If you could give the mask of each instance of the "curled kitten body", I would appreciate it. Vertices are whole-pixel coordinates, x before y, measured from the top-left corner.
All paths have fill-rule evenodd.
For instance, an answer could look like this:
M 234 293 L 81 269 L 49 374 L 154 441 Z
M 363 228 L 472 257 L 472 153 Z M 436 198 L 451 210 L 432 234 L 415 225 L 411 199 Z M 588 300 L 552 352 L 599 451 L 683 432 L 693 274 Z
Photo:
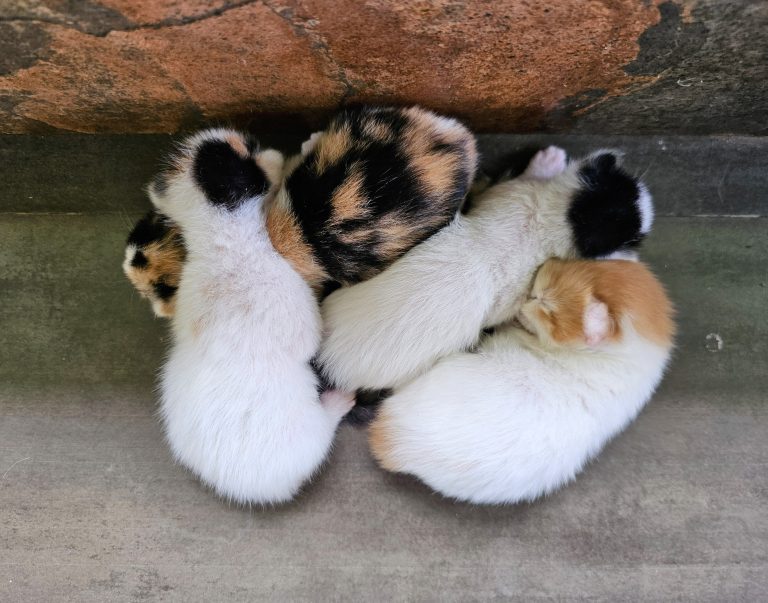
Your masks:
M 153 204 L 183 231 L 187 252 L 176 298 L 176 311 L 172 318 L 173 343 L 162 373 L 160 414 L 173 455 L 224 498 L 241 503 L 269 504 L 289 500 L 319 467 L 328 453 L 337 425 L 353 403 L 353 397 L 332 391 L 319 396 L 317 378 L 310 364 L 320 340 L 320 318 L 316 299 L 307 283 L 274 248 L 266 231 L 265 206 L 273 197 L 279 181 L 282 157 L 274 151 L 258 151 L 252 141 L 229 129 L 208 130 L 187 140 L 173 159 L 174 167 L 148 186 Z
M 347 285 L 369 278 L 380 272 L 413 246 L 430 236 L 452 220 L 467 194 L 474 178 L 477 162 L 474 138 L 460 123 L 416 107 L 402 109 L 388 108 L 367 108 L 341 111 L 331 122 L 325 131 L 315 134 L 304 147 L 301 161 L 289 169 L 270 215 L 288 212 L 294 216 L 301 237 L 309 249 L 303 255 L 312 257 L 317 274 L 307 276 L 312 286 L 330 280 Z M 277 249 L 285 247 L 271 229 Z
M 652 224 L 652 205 L 645 187 L 621 168 L 616 154 L 607 150 L 567 164 L 564 150 L 553 148 L 538 152 L 522 177 L 492 186 L 474 200 L 472 209 L 395 262 L 386 271 L 365 282 L 333 292 L 322 304 L 325 336 L 318 360 L 327 382 L 344 389 L 382 389 L 398 386 L 429 369 L 440 357 L 475 346 L 484 328 L 501 324 L 516 314 L 537 267 L 548 258 L 598 257 L 638 244 Z
M 384 401 L 369 433 L 372 452 L 384 469 L 413 474 L 445 496 L 477 503 L 509 503 L 531 500 L 551 492 L 570 481 L 605 444 L 631 422 L 656 389 L 669 358 L 674 332 L 671 306 L 660 284 L 641 263 L 621 260 L 549 261 L 540 269 L 528 300 L 522 306 L 516 320 L 483 339 L 476 353 L 455 353 L 442 359 L 426 373 L 396 391 L 392 397 Z
M 467 195 L 476 171 L 477 155 L 474 136 L 458 122 L 416 107 L 406 108 L 365 107 L 341 111 L 324 131 L 316 133 L 303 145 L 301 154 L 288 160 L 278 192 L 267 204 L 266 226 L 273 244 L 319 295 L 331 285 L 349 285 L 374 276 L 418 243 L 424 240 L 451 221 Z M 138 287 L 147 280 L 132 260 L 137 249 L 129 240 L 124 268 L 129 278 L 163 315 L 172 314 L 172 297 L 160 301 L 151 287 Z M 149 266 L 163 266 L 164 270 L 153 278 L 178 283 L 180 264 L 166 261 L 163 255 L 183 257 L 183 241 L 178 237 L 149 257 Z

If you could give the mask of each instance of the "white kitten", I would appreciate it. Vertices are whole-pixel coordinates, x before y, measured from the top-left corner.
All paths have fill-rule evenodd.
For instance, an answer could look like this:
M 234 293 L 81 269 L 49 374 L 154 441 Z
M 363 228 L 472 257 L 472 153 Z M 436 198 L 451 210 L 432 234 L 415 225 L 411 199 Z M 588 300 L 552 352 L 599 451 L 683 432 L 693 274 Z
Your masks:
M 345 390 L 361 388 L 379 389 L 396 386 L 427 370 L 440 357 L 475 345 L 483 328 L 496 325 L 515 315 L 536 268 L 549 257 L 600 257 L 637 244 L 649 230 L 653 219 L 651 200 L 644 186 L 619 167 L 617 154 L 605 150 L 566 165 L 565 152 L 553 146 L 536 154 L 523 177 L 495 185 L 480 195 L 468 215 L 461 216 L 371 280 L 335 292 L 324 301 L 322 308 L 326 335 L 318 358 L 327 381 Z
M 555 490 L 573 478 L 590 458 L 634 418 L 656 388 L 668 359 L 674 330 L 670 305 L 659 283 L 642 264 L 625 261 L 549 261 L 540 269 L 529 301 L 523 306 L 520 321 L 531 333 L 509 324 L 484 339 L 476 353 L 456 353 L 440 360 L 431 370 L 400 389 L 382 405 L 369 433 L 372 450 L 384 469 L 413 474 L 444 495 L 477 503 L 509 503 L 532 499 Z
M 173 323 L 174 344 L 163 370 L 161 413 L 167 437 L 175 457 L 225 498 L 241 503 L 276 503 L 291 499 L 327 456 L 338 423 L 354 402 L 350 396 L 328 391 L 320 401 L 316 376 L 309 364 L 316 352 L 320 338 L 320 319 L 317 303 L 308 285 L 273 247 L 265 227 L 264 203 L 271 199 L 280 183 L 282 156 L 274 151 L 259 152 L 251 141 L 230 129 L 207 130 L 187 140 L 173 160 L 174 167 L 156 179 L 148 189 L 154 205 L 182 229 L 188 252 L 181 279 Z

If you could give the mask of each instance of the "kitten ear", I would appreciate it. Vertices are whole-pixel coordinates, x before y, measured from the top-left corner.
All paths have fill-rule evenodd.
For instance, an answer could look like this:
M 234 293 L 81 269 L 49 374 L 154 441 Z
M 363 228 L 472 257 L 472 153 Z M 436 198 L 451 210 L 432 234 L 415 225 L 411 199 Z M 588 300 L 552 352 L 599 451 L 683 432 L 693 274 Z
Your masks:
M 597 346 L 600 343 L 607 337 L 611 329 L 611 318 L 606 304 L 593 299 L 586 306 L 583 317 L 583 324 L 584 336 L 587 344 L 591 347 Z

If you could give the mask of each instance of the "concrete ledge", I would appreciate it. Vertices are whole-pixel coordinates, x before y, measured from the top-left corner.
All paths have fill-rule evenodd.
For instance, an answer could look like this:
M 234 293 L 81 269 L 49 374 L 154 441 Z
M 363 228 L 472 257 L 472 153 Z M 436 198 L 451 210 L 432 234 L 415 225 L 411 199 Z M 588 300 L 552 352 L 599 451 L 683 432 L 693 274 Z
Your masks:
M 485 168 L 494 171 L 506 166 L 521 167 L 532 149 L 556 143 L 576 155 L 607 146 L 626 150 L 626 163 L 637 173 L 643 175 L 655 197 L 659 215 L 768 215 L 768 137 L 738 137 L 543 135 L 480 135 L 479 140 Z M 166 135 L 121 135 L 9 136 L 0 136 L 0 161 L 4 167 L 5 184 L 0 191 L 0 212 L 123 212 L 131 214 L 144 211 L 150 206 L 141 189 L 159 167 L 162 157 L 171 148 L 174 138 Z M 256 133 L 265 144 L 295 152 L 309 132 L 294 129 L 284 132 L 269 129 Z

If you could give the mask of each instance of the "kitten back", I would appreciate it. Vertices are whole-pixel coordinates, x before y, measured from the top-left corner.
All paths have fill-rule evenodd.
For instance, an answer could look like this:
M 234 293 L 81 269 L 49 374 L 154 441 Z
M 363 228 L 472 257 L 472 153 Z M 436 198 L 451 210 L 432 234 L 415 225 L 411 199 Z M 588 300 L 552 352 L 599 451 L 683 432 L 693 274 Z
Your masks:
M 301 237 L 315 254 L 317 264 L 323 267 L 326 278 L 346 285 L 374 276 L 412 247 L 428 237 L 451 221 L 464 201 L 476 171 L 477 155 L 474 137 L 460 122 L 417 108 L 388 108 L 362 107 L 343 111 L 333 119 L 328 128 L 309 142 L 304 159 L 286 178 L 285 186 Z

